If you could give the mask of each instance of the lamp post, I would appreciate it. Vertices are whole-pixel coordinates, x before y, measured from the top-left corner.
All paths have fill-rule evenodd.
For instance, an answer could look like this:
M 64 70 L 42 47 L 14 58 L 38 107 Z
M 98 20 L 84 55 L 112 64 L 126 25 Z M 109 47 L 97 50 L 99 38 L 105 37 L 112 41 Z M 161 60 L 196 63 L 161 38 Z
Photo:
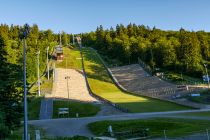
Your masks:
M 67 87 L 68 97 L 68 101 L 69 99 L 69 88 L 68 83 L 68 79 L 70 79 L 70 76 L 66 76 L 65 79 L 67 79 Z M 69 105 L 68 104 L 68 106 L 69 106 Z
M 74 34 L 72 34 L 73 36 L 73 46 L 75 44 L 74 41 Z
M 28 24 L 25 24 L 24 27 L 23 31 L 20 32 L 20 38 L 24 40 L 23 53 L 23 75 L 24 91 L 24 140 L 28 140 L 28 124 L 27 120 L 28 122 L 27 111 L 27 92 L 26 77 L 26 40 L 29 34 L 30 28 Z
M 40 90 L 40 80 L 39 67 L 39 57 L 40 51 L 38 51 L 37 54 L 37 75 L 38 83 L 37 81 L 38 89 L 38 95 L 39 97 L 41 93 Z
M 49 69 L 48 58 L 49 46 L 47 48 L 47 77 L 49 81 Z
M 209 78 L 207 68 L 207 64 L 204 64 L 205 70 L 206 70 L 206 74 L 207 78 L 208 86 L 210 89 Z

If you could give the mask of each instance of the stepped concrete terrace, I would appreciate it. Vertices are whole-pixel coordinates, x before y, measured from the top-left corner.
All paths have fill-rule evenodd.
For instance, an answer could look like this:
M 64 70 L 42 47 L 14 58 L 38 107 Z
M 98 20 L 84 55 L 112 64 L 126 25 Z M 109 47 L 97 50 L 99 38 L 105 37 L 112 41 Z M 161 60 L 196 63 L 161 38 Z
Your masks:
M 177 86 L 175 85 L 162 80 L 159 78 L 155 76 L 151 76 L 146 72 L 137 64 L 132 64 L 134 65 L 129 65 L 125 66 L 112 68 L 110 69 L 113 75 L 122 86 L 126 89 L 131 92 L 148 95 L 149 96 L 163 96 L 167 98 L 169 98 L 174 95 L 176 94 Z
M 203 105 L 191 102 L 187 100 L 182 100 L 176 99 L 174 98 L 178 96 L 176 95 L 183 95 L 188 93 L 192 91 L 190 90 L 186 90 L 185 88 L 181 89 L 177 88 L 177 85 L 168 82 L 163 80 L 158 77 L 149 75 L 140 65 L 136 64 L 132 64 L 132 65 L 121 66 L 119 67 L 109 68 L 109 70 L 117 83 L 121 87 L 126 90 L 133 93 L 137 94 L 161 99 L 168 100 L 184 105 L 191 106 L 197 108 L 209 108 L 205 105 Z

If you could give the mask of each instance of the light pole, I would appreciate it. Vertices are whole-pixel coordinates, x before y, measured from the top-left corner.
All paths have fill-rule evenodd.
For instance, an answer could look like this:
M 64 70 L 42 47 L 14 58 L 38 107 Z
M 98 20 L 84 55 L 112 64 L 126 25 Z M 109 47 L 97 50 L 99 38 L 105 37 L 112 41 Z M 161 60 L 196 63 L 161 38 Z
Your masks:
M 74 41 L 74 34 L 72 34 L 73 36 L 73 46 L 75 44 Z
M 37 81 L 38 87 L 38 95 L 39 97 L 41 93 L 40 92 L 40 80 L 39 67 L 39 57 L 40 51 L 38 51 L 37 54 L 37 75 L 38 83 Z
M 49 81 L 49 69 L 48 58 L 49 46 L 47 48 L 47 77 Z
M 27 92 L 26 77 L 26 39 L 29 34 L 30 28 L 28 24 L 26 24 L 24 25 L 24 29 L 21 33 L 20 31 L 20 38 L 23 39 L 24 39 L 23 54 L 23 74 L 24 90 L 24 140 L 28 140 L 28 124 L 27 120 L 28 122 L 27 111 Z
M 70 76 L 66 76 L 65 79 L 67 79 L 67 87 L 68 97 L 68 101 L 69 99 L 69 88 L 68 83 L 68 79 L 70 79 Z M 68 104 L 68 106 L 69 106 L 69 105 Z
M 204 64 L 204 65 L 206 72 L 207 80 L 208 84 L 208 88 L 209 86 L 210 88 L 209 79 L 207 68 L 207 64 Z

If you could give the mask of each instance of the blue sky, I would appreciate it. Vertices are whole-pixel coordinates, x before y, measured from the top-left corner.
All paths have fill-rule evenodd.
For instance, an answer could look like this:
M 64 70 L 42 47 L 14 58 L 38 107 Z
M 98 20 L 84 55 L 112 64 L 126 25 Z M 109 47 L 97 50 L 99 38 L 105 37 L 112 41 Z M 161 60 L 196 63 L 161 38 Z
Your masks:
M 40 29 L 51 29 L 55 32 L 59 32 L 61 30 L 65 31 L 69 33 L 76 33 L 94 31 L 98 25 L 103 25 L 105 29 L 120 23 L 126 25 L 130 23 L 142 24 L 147 25 L 151 27 L 155 26 L 158 28 L 166 30 L 178 30 L 182 27 L 188 30 L 195 30 L 193 31 L 201 30 L 210 31 L 210 0 L 0 0 L 0 23 L 13 24 L 23 25 L 25 23 L 29 23 L 30 25 L 35 23 L 39 25 Z

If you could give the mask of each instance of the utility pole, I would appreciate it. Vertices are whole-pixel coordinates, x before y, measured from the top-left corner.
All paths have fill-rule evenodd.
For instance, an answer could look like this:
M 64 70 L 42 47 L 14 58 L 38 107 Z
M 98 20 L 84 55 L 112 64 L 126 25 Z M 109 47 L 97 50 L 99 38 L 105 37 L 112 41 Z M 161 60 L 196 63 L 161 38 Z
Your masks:
M 74 39 L 74 33 L 73 36 L 73 46 L 75 44 Z
M 209 79 L 207 67 L 207 64 L 204 64 L 205 70 L 206 70 L 206 74 L 207 78 L 208 86 L 210 89 Z
M 49 46 L 47 48 L 47 77 L 49 81 L 49 67 L 48 58 Z
M 61 39 L 61 32 L 60 35 L 60 44 L 59 42 L 60 46 L 60 48 L 62 44 Z
M 67 88 L 68 96 L 68 100 L 69 100 L 69 88 L 68 83 L 68 79 L 70 79 L 70 76 L 66 76 L 65 79 L 67 79 Z M 70 101 L 68 101 L 68 106 L 69 108 L 69 103 Z
M 38 83 L 37 81 L 38 87 L 38 95 L 39 97 L 41 93 L 40 92 L 40 80 L 39 67 L 39 57 L 40 51 L 38 51 L 37 54 L 37 75 Z
M 53 83 L 55 80 L 55 63 L 53 63 Z
M 24 31 L 22 32 L 20 32 L 20 39 L 21 37 L 24 41 L 23 52 L 23 75 L 24 91 L 24 140 L 28 140 L 28 123 L 27 108 L 27 87 L 26 83 L 27 85 L 26 80 L 26 38 L 28 37 L 30 30 L 30 28 L 28 24 L 25 24 L 24 29 Z

